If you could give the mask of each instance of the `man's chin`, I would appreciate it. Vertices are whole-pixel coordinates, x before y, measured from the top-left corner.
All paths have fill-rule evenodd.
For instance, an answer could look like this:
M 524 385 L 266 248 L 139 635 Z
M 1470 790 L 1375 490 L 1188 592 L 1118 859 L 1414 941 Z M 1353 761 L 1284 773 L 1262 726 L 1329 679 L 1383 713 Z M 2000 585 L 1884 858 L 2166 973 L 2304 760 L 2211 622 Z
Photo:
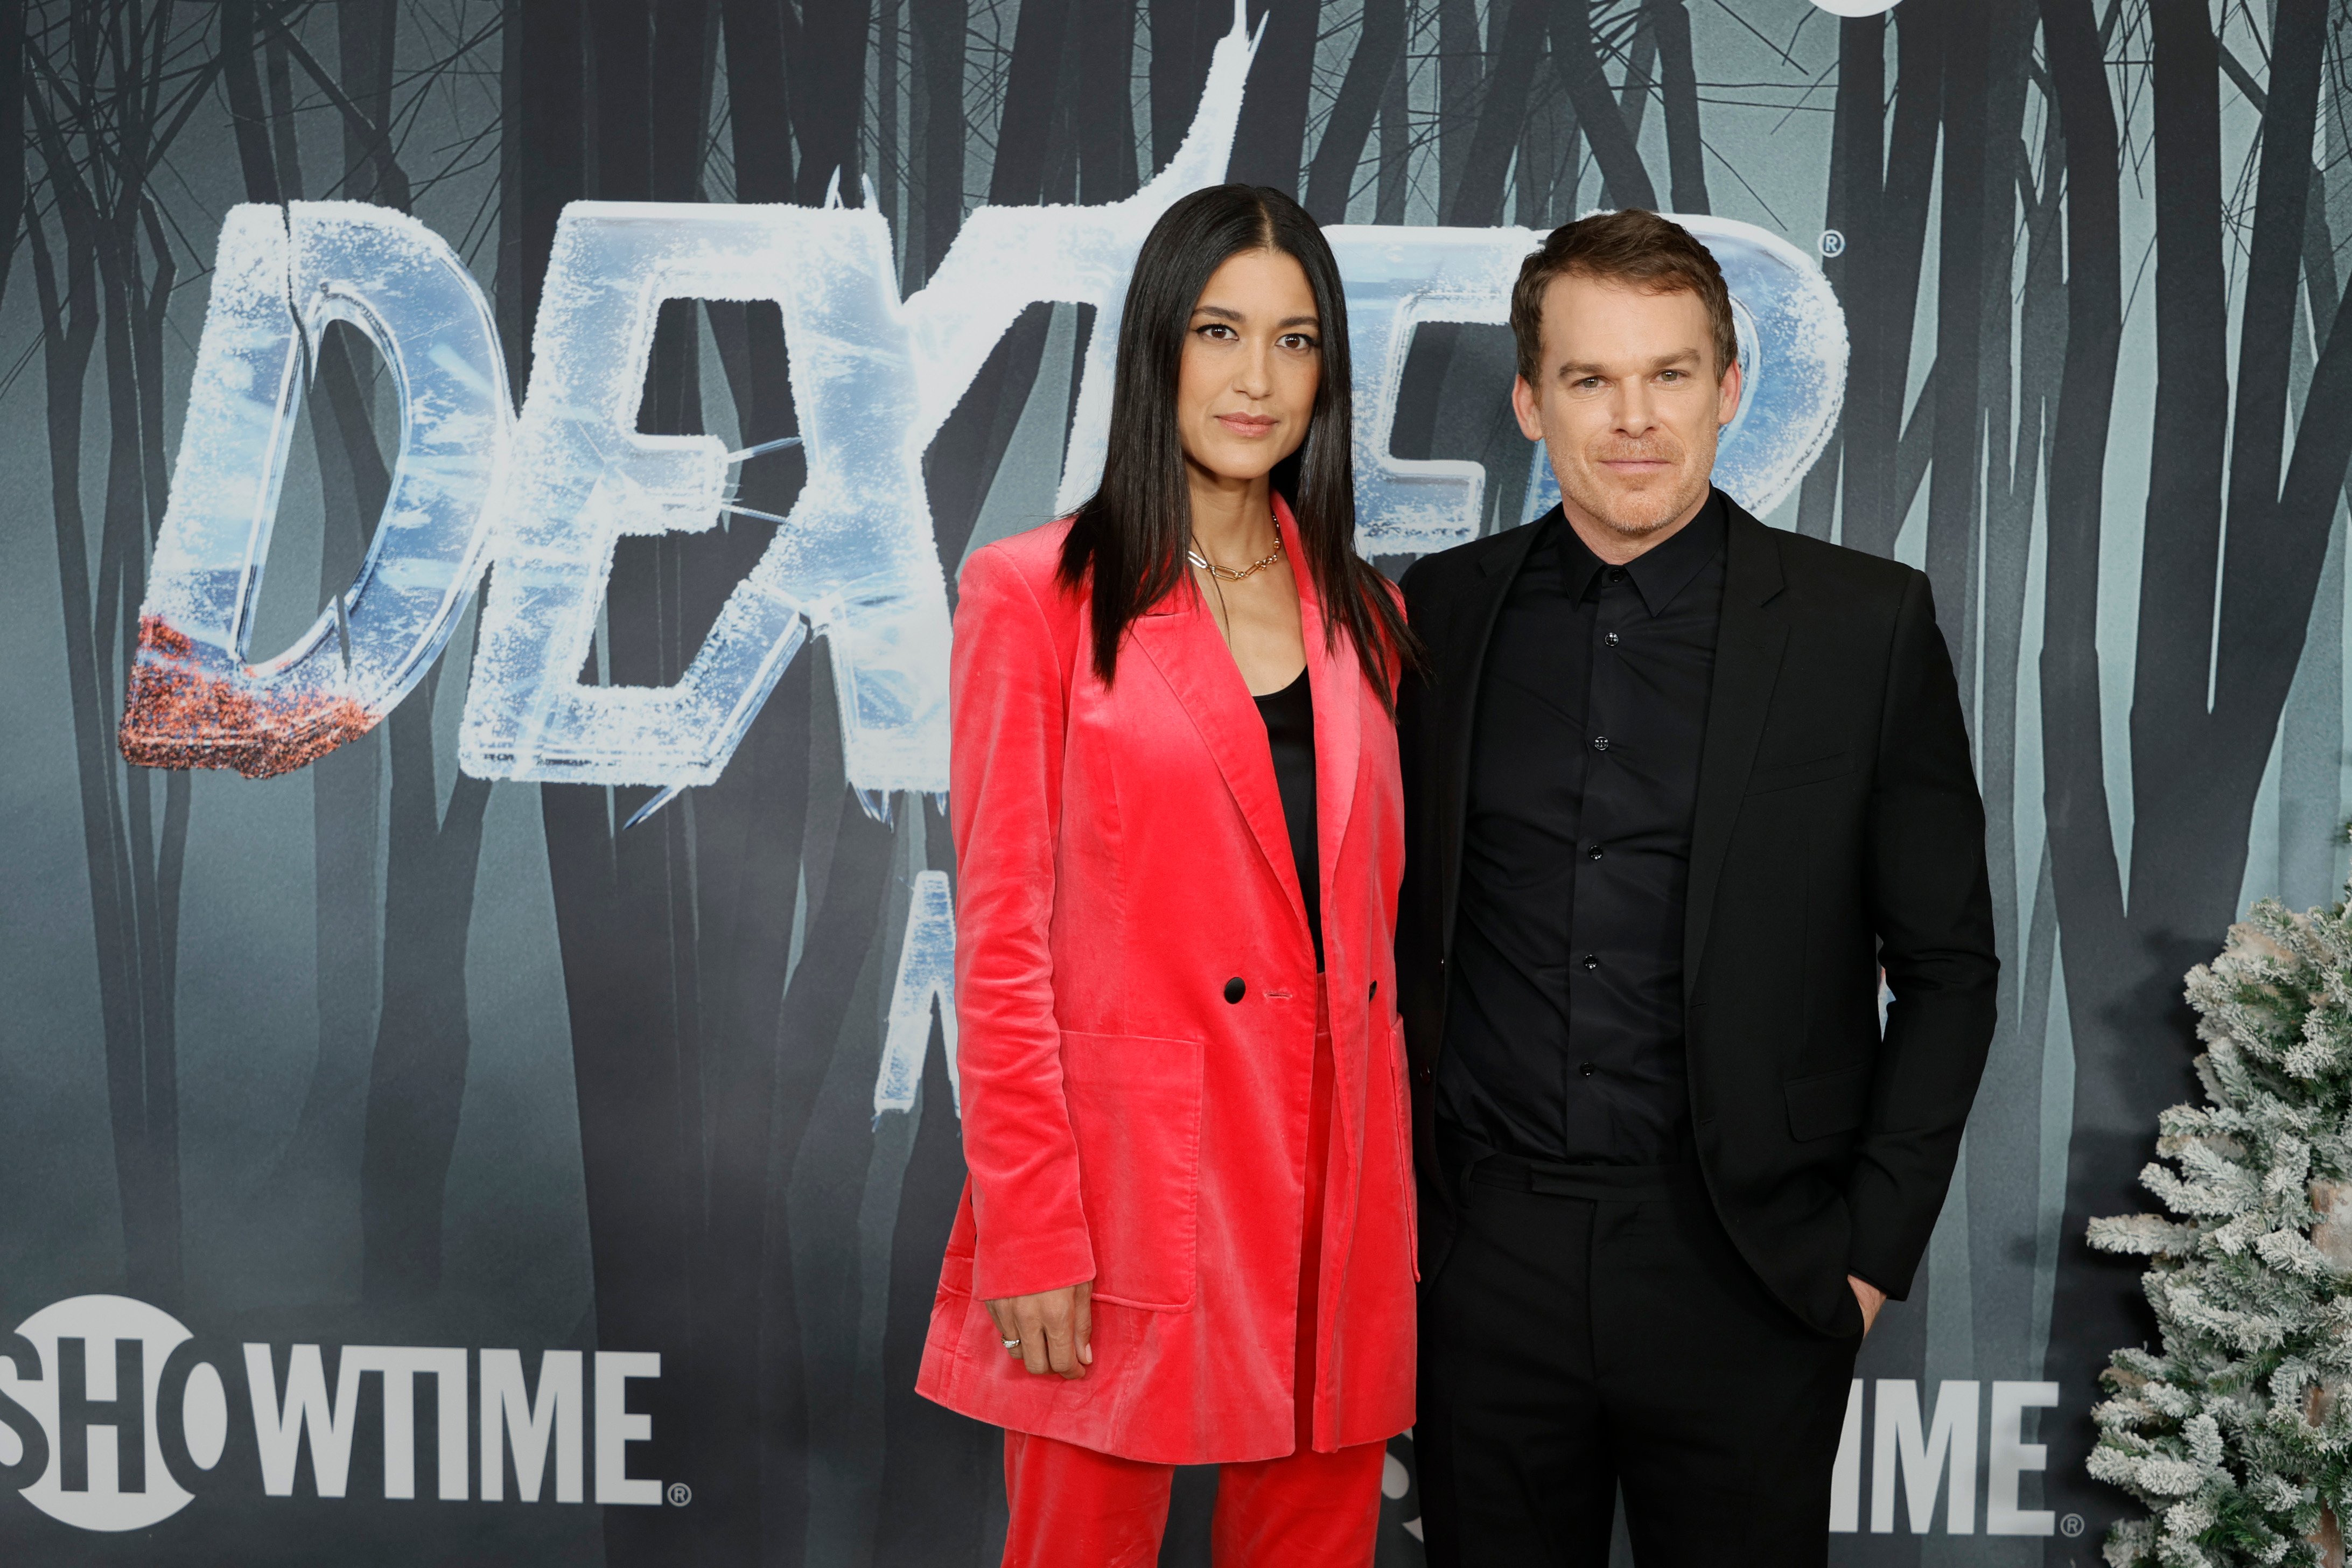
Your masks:
M 1626 498 L 1611 496 L 1584 503 L 1583 510 L 1612 532 L 1633 541 L 1647 537 L 1675 522 L 1685 509 L 1650 496 Z
M 1633 541 L 1646 537 L 1672 524 L 1694 510 L 1706 494 L 1704 488 L 1694 494 L 1683 494 L 1681 485 L 1662 480 L 1628 485 L 1599 485 L 1568 498 L 1612 532 Z

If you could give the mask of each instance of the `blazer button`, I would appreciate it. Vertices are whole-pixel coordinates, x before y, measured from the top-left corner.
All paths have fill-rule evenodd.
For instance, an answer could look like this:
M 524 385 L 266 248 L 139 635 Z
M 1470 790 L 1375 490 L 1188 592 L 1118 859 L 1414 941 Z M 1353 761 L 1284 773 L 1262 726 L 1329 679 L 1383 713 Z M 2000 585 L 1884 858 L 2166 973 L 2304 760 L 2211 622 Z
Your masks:
M 1243 999 L 1246 993 L 1245 982 L 1238 975 L 1228 980 L 1223 988 L 1223 997 L 1229 1005 L 1238 1005 Z
M 1432 1069 L 1424 1065 L 1413 1068 L 1413 1076 L 1416 1081 L 1425 1084 L 1431 1081 L 1433 1075 Z

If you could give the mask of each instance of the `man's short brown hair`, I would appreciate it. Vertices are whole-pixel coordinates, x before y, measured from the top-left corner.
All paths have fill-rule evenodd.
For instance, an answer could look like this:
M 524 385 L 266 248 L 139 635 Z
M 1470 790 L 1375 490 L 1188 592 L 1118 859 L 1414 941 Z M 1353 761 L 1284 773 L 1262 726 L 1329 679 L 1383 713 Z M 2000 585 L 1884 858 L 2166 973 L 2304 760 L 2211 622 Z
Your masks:
M 1721 269 L 1709 249 L 1683 227 L 1648 210 L 1632 208 L 1588 216 L 1556 228 L 1524 262 L 1513 293 L 1509 320 L 1515 335 L 1518 375 L 1535 388 L 1542 374 L 1541 322 L 1543 301 L 1549 284 L 1559 277 L 1575 275 L 1617 283 L 1652 293 L 1691 292 L 1697 295 L 1709 315 L 1715 357 L 1714 373 L 1718 381 L 1737 359 L 1737 331 Z

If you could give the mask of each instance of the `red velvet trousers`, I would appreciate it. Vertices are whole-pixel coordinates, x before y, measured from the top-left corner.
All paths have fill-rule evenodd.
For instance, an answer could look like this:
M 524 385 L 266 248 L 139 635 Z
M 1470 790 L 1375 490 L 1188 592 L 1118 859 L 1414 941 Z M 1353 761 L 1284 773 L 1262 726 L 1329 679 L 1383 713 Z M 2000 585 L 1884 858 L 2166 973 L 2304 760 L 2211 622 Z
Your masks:
M 1374 1556 L 1386 1444 L 1367 1442 L 1328 1453 L 1313 1450 L 1310 1440 L 1318 1289 L 1315 1260 L 1319 1257 L 1334 1073 L 1326 1014 L 1320 997 L 1311 1095 L 1295 1365 L 1296 1449 L 1284 1458 L 1221 1465 L 1213 1529 L 1213 1556 L 1217 1568 L 1369 1568 Z M 1174 1467 L 1125 1459 L 1047 1437 L 1009 1431 L 1004 1434 L 1005 1479 L 1011 1514 L 1003 1568 L 1151 1568 L 1157 1563 L 1170 1502 Z

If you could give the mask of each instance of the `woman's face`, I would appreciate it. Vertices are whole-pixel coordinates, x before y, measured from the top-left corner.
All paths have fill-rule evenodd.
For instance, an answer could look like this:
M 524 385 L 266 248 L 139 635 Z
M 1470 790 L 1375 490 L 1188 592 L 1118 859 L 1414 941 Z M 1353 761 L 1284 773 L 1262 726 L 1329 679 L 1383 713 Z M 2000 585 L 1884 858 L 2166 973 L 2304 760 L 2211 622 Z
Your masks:
M 1299 448 L 1306 437 L 1321 374 L 1321 329 L 1311 288 L 1300 263 L 1282 251 L 1253 249 L 1236 253 L 1215 270 L 1192 310 L 1180 370 L 1177 406 L 1183 447 L 1190 465 L 1223 479 L 1254 481 Z

